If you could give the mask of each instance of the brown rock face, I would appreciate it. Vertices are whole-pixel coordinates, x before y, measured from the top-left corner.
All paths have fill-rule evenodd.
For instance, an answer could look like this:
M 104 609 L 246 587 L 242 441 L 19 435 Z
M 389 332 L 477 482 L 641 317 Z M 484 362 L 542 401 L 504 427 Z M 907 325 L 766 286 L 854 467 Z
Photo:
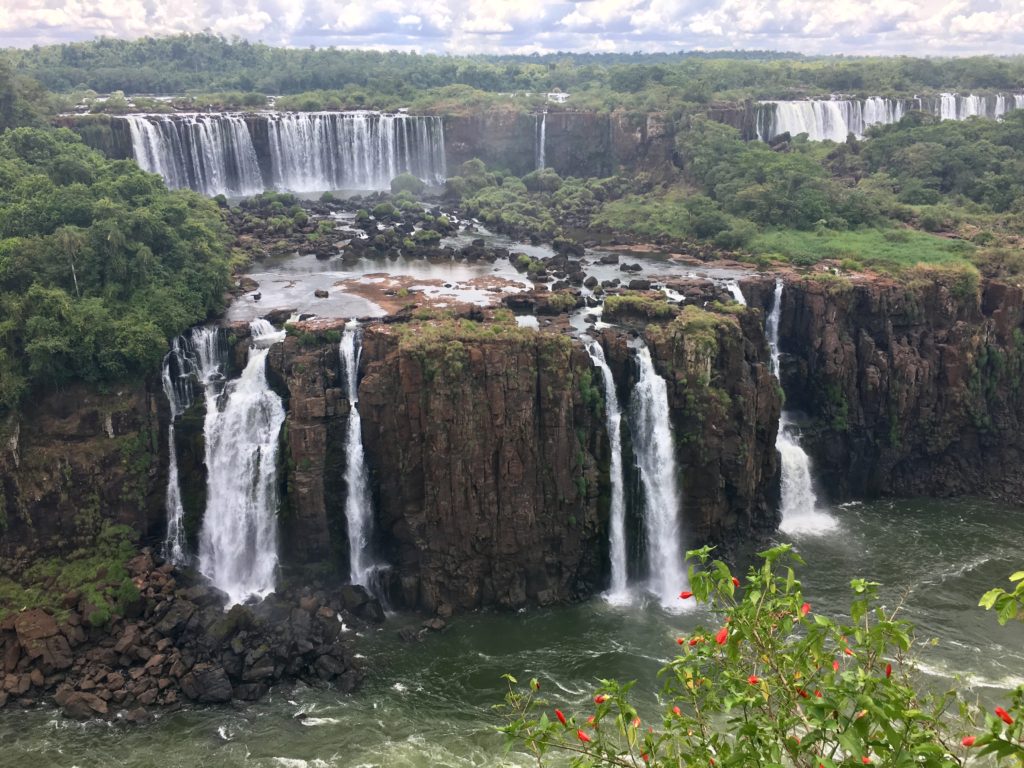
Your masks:
M 132 526 L 141 536 L 158 533 L 164 523 L 163 497 L 165 488 L 166 440 L 160 440 L 159 400 L 141 385 L 105 395 L 81 384 L 27 403 L 20 417 L 12 415 L 0 419 L 0 559 L 21 555 L 43 556 L 90 545 L 106 521 Z
M 643 334 L 659 374 L 666 380 L 683 498 L 683 521 L 686 547 L 708 543 L 725 544 L 764 535 L 774 529 L 778 521 L 773 492 L 778 469 L 774 445 L 781 402 L 768 366 L 768 351 L 762 335 L 760 312 L 747 311 L 734 315 L 719 315 L 688 307 L 682 316 L 669 323 L 648 325 Z M 620 401 L 627 407 L 637 375 L 627 336 L 609 329 L 601 337 L 620 389 Z
M 583 389 L 592 385 L 591 362 L 583 349 L 555 334 L 526 334 L 491 340 L 400 345 L 384 328 L 369 328 L 364 343 L 365 374 L 359 391 L 366 457 L 375 470 L 380 526 L 390 545 L 386 555 L 396 568 L 406 603 L 433 611 L 446 604 L 465 610 L 492 604 L 513 609 L 529 602 L 545 604 L 590 594 L 601 586 L 605 526 L 598 502 L 601 487 L 597 465 L 606 449 L 600 414 L 584 400 Z
M 1024 290 L 995 281 L 983 282 L 977 293 L 969 284 L 923 279 L 908 286 L 881 280 L 851 282 L 806 278 L 786 286 L 780 332 L 785 390 L 789 406 L 810 416 L 804 439 L 824 487 L 837 499 L 891 494 L 936 496 L 978 494 L 1019 500 L 1024 490 L 1024 397 L 1021 384 L 1024 373 Z
M 306 350 L 293 337 L 272 348 L 267 369 L 282 382 L 280 387 L 287 396 L 287 465 L 285 503 L 287 523 L 281 527 L 287 557 L 295 562 L 305 563 L 343 557 L 346 550 L 337 551 L 337 546 L 346 541 L 343 514 L 344 496 L 339 494 L 345 467 L 344 444 L 349 405 L 344 393 L 337 344 L 324 343 Z
M 398 604 L 446 614 L 487 606 L 515 607 L 581 599 L 606 587 L 609 455 L 601 378 L 581 344 L 559 334 L 476 330 L 441 339 L 422 326 L 365 326 L 360 391 L 362 433 L 376 509 L 378 556 L 391 565 L 391 598 Z M 646 333 L 660 372 L 668 379 L 686 505 L 687 543 L 728 542 L 772 529 L 776 506 L 768 499 L 776 474 L 775 433 L 780 399 L 768 369 L 759 311 L 735 316 L 700 313 L 711 329 L 679 323 L 649 326 Z M 270 353 L 270 377 L 288 397 L 286 503 L 282 526 L 287 564 L 327 561 L 343 574 L 347 571 L 348 547 L 344 510 L 345 438 L 349 408 L 341 379 L 337 344 L 324 342 L 307 349 L 290 337 Z M 625 404 L 636 380 L 625 335 L 607 334 L 604 341 Z
M 545 164 L 562 175 L 604 177 L 621 170 L 649 172 L 658 179 L 672 174 L 672 154 L 674 146 L 674 128 L 661 114 L 605 113 L 562 111 L 552 104 L 545 121 Z M 454 174 L 459 165 L 469 159 L 479 158 L 489 166 L 507 168 L 517 175 L 525 175 L 536 168 L 539 133 L 539 115 L 494 110 L 469 116 L 446 116 L 445 121 L 446 156 L 450 174 Z

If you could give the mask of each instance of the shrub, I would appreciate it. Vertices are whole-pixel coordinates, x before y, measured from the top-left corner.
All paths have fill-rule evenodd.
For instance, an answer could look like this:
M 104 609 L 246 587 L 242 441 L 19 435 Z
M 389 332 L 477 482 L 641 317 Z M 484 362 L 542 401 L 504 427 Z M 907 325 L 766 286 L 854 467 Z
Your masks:
M 390 187 L 392 194 L 398 194 L 402 192 L 408 192 L 414 195 L 421 195 L 426 188 L 426 184 L 419 178 L 409 173 L 403 173 L 391 180 Z
M 946 767 L 963 765 L 969 752 L 1019 760 L 1024 756 L 1021 744 L 1024 687 L 993 715 L 982 716 L 978 709 L 957 700 L 955 692 L 933 693 L 917 690 L 907 655 L 912 645 L 912 627 L 879 604 L 875 583 L 853 579 L 849 623 L 832 619 L 805 603 L 794 568 L 803 562 L 786 544 L 761 552 L 762 565 L 751 568 L 742 583 L 705 548 L 687 553 L 697 564 L 690 567 L 690 586 L 680 597 L 706 604 L 717 619 L 714 626 L 677 639 L 680 652 L 662 670 L 661 723 L 643 724 L 629 698 L 633 685 L 602 679 L 595 690 L 593 715 L 564 713 L 540 697 L 540 681 L 532 679 L 524 692 L 510 674 L 506 705 L 511 721 L 501 729 L 510 745 L 524 744 L 539 761 L 554 749 L 574 754 L 573 766 L 796 766 L 814 768 L 872 764 Z M 958 702 L 962 720 L 950 715 Z

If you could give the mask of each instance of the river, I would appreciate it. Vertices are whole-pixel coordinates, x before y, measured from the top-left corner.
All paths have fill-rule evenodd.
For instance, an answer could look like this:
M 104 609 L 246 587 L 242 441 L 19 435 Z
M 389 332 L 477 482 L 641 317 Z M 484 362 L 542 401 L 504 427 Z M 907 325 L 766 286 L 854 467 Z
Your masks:
M 490 613 L 456 617 L 445 631 L 408 645 L 397 638 L 397 629 L 414 619 L 394 616 L 380 629 L 355 641 L 371 676 L 360 692 L 350 696 L 304 687 L 277 691 L 260 704 L 190 709 L 162 716 L 145 726 L 63 720 L 54 710 L 6 711 L 0 717 L 0 766 L 175 768 L 253 766 L 270 768 L 451 767 L 531 764 L 524 755 L 504 756 L 502 739 L 492 729 L 500 721 L 490 707 L 503 699 L 502 673 L 539 677 L 546 695 L 568 712 L 587 706 L 597 678 L 639 679 L 638 692 L 658 690 L 656 673 L 676 649 L 675 637 L 708 618 L 699 612 L 671 616 L 654 604 L 618 608 L 596 598 L 584 604 L 510 614 Z M 975 607 L 979 596 L 1021 566 L 1024 519 L 1017 510 L 991 502 L 926 500 L 856 503 L 833 510 L 841 525 L 827 534 L 791 539 L 809 563 L 800 573 L 806 594 L 818 612 L 848 605 L 848 580 L 862 576 L 882 582 L 886 601 L 894 602 L 909 587 L 905 616 L 918 625 L 917 652 L 924 683 L 955 686 L 986 701 L 1005 701 L 999 691 L 1024 683 L 1024 625 L 999 627 L 993 614 Z M 636 700 L 642 711 L 654 714 L 658 706 L 651 693 Z

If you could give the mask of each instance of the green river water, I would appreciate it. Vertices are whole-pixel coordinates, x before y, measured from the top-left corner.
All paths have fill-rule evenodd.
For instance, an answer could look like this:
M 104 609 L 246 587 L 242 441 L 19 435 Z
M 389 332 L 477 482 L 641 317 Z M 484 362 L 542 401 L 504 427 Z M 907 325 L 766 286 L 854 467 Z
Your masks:
M 587 706 L 597 677 L 639 680 L 638 691 L 657 691 L 656 672 L 676 650 L 674 637 L 708 618 L 699 612 L 670 616 L 654 604 L 613 608 L 597 598 L 581 605 L 508 614 L 483 614 L 457 617 L 447 630 L 410 645 L 397 639 L 397 629 L 412 618 L 393 617 L 382 629 L 354 640 L 371 676 L 360 692 L 350 696 L 305 687 L 275 691 L 269 699 L 253 705 L 182 710 L 140 727 L 96 721 L 82 724 L 64 720 L 51 709 L 0 712 L 0 766 L 25 768 L 129 766 L 133 768 L 256 766 L 269 768 L 404 767 L 528 765 L 525 755 L 505 755 L 492 706 L 503 699 L 502 673 L 540 677 L 546 696 L 570 712 Z M 999 691 L 1024 683 L 1024 625 L 999 627 L 993 615 L 975 607 L 981 594 L 1024 564 L 1024 512 L 989 502 L 928 500 L 851 504 L 835 510 L 841 526 L 830 533 L 793 539 L 809 565 L 798 574 L 816 611 L 848 605 L 849 579 L 862 576 L 882 582 L 889 601 L 910 588 L 905 615 L 917 625 L 919 669 L 926 679 L 940 685 L 954 684 L 964 692 L 990 702 L 1004 700 Z M 656 711 L 657 703 L 651 692 L 636 701 L 642 710 Z

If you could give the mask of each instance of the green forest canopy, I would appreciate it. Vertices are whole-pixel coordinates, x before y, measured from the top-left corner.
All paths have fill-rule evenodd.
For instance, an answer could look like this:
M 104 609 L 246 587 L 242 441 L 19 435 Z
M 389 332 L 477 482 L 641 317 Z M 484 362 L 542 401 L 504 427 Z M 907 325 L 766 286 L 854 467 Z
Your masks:
M 149 37 L 131 41 L 108 38 L 4 52 L 19 73 L 35 78 L 45 87 L 62 93 L 85 87 L 101 92 L 123 91 L 138 94 L 182 94 L 189 91 L 240 91 L 279 95 L 318 91 L 342 91 L 376 105 L 387 99 L 411 100 L 429 90 L 458 84 L 489 93 L 567 91 L 585 103 L 619 102 L 633 104 L 640 93 L 668 102 L 706 102 L 713 98 L 781 98 L 834 93 L 909 94 L 945 90 L 1024 90 L 1024 56 L 933 59 L 902 57 L 805 57 L 797 54 L 762 51 L 702 53 L 608 54 L 567 53 L 521 56 L 450 56 L 335 49 L 286 49 L 208 34 L 185 34 L 171 37 Z
M 168 191 L 158 176 L 142 172 L 133 161 L 109 161 L 66 130 L 15 128 L 0 134 L 0 409 L 16 407 L 25 392 L 72 381 L 111 382 L 148 374 L 158 367 L 169 338 L 221 308 L 231 272 L 225 225 L 215 203 L 188 191 Z

